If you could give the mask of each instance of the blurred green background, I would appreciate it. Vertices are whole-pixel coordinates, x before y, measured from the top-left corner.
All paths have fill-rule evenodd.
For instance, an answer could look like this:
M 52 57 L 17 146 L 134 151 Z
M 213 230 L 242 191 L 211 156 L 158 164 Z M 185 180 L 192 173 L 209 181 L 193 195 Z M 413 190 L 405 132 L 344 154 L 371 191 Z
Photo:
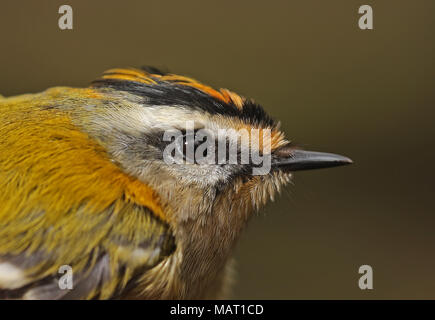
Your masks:
M 236 250 L 238 275 L 233 294 L 234 298 L 324 299 L 435 298 L 435 207 L 434 203 L 435 127 L 435 5 L 435 1 L 358 1 L 348 0 L 312 1 L 126 1 L 46 0 L 32 1 L 2 0 L 0 6 L 0 93 L 6 96 L 37 91 L 56 85 L 85 86 L 107 69 L 113 67 L 153 65 L 191 76 L 217 87 L 226 87 L 260 102 L 275 118 L 280 119 L 287 135 L 307 148 L 345 154 L 355 161 L 354 166 L 297 173 L 293 183 L 281 197 L 252 220 Z M 58 9 L 61 4 L 70 4 L 74 11 L 74 30 L 62 32 L 58 27 Z M 358 286 L 358 267 L 364 264 L 372 265 L 374 272 L 374 290 L 361 291 Z M 374 13 L 374 30 L 359 30 L 358 25 L 358 7 L 364 4 L 372 5 Z

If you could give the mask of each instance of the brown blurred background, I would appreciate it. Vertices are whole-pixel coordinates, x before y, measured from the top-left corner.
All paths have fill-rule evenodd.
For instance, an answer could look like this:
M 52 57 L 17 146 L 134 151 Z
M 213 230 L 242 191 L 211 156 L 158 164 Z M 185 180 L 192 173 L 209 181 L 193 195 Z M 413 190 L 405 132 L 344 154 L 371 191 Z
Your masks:
M 236 251 L 238 275 L 233 298 L 325 299 L 435 298 L 435 207 L 434 203 L 435 127 L 435 1 L 358 1 L 348 0 L 312 1 L 128 1 L 46 0 L 32 1 L 2 0 L 0 6 L 0 93 L 6 96 L 39 91 L 54 85 L 85 86 L 106 69 L 113 67 L 153 65 L 192 76 L 217 87 L 226 87 L 257 100 L 276 118 L 281 120 L 287 135 L 307 148 L 346 154 L 356 162 L 353 166 L 295 174 L 293 186 L 251 222 Z M 70 4 L 74 11 L 74 30 L 62 32 L 58 27 L 58 9 L 61 4 Z M 364 264 L 372 265 L 374 272 L 374 290 L 361 291 L 358 286 L 358 267 Z M 358 25 L 358 7 L 364 4 L 372 5 L 374 13 L 374 30 L 359 30 Z

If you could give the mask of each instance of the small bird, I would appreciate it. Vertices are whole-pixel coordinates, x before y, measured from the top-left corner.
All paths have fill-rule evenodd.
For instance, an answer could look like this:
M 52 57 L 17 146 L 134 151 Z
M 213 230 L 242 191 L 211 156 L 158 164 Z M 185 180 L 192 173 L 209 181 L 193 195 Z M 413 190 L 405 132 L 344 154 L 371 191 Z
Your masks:
M 55 87 L 36 94 L 27 94 L 0 99 L 0 299 L 217 299 L 227 296 L 231 280 L 231 254 L 239 236 L 251 216 L 289 182 L 293 171 L 345 165 L 352 162 L 349 158 L 333 154 L 301 150 L 285 137 L 278 124 L 255 102 L 226 89 L 214 89 L 191 78 L 164 72 L 152 67 L 110 69 L 86 88 Z M 185 124 L 190 121 L 194 123 L 194 129 L 215 133 L 221 129 L 269 131 L 270 138 L 254 144 L 252 135 L 248 148 L 254 149 L 271 161 L 270 171 L 265 174 L 252 174 L 258 164 L 248 159 L 247 163 L 213 163 L 185 162 L 169 163 L 165 159 L 165 150 L 173 141 L 164 140 L 165 132 L 180 131 L 182 147 L 200 148 L 197 142 L 187 142 Z M 65 274 L 59 271 L 64 266 L 71 268 L 71 288 L 60 285 Z M 270 145 L 269 152 L 262 152 L 261 145 Z M 223 144 L 228 145 L 232 138 L 227 136 Z M 246 148 L 236 150 L 237 158 Z

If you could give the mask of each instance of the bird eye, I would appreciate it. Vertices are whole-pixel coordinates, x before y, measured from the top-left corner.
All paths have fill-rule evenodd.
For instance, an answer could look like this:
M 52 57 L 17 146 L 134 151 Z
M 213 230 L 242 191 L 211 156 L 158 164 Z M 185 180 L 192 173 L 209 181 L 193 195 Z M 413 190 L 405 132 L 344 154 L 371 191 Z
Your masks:
M 191 133 L 185 133 L 177 138 L 177 142 L 176 144 L 178 148 L 178 151 L 183 155 L 183 159 L 187 162 L 189 163 L 193 163 L 197 164 L 195 157 L 198 146 L 202 143 L 196 136 L 196 131 L 195 131 Z M 205 151 L 205 157 L 206 155 L 206 151 Z
M 217 164 L 221 165 L 226 164 L 236 164 L 240 158 L 239 150 L 236 143 L 235 148 L 230 145 L 230 141 L 228 139 L 222 139 L 218 141 L 213 133 L 198 129 L 190 132 L 185 132 L 175 138 L 176 151 L 172 151 L 182 157 L 185 163 L 196 164 Z M 230 158 L 230 153 L 234 154 Z M 172 155 L 174 158 L 175 154 Z

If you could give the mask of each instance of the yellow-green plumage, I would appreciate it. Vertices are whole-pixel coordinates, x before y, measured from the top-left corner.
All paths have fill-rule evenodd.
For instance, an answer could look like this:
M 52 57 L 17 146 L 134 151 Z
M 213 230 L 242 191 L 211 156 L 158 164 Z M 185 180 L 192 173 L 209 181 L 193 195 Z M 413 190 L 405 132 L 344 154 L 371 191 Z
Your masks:
M 109 281 L 102 281 L 88 290 L 83 290 L 83 295 L 76 298 L 108 298 L 124 287 L 140 268 L 152 267 L 173 249 L 173 243 L 166 224 L 160 221 L 157 216 L 162 214 L 157 198 L 150 188 L 122 172 L 109 158 L 103 147 L 74 125 L 67 108 L 52 108 L 57 104 L 77 106 L 82 101 L 93 99 L 95 104 L 99 101 L 89 89 L 56 88 L 40 94 L 26 95 L 0 100 L 0 261 L 14 261 L 14 257 L 21 257 L 27 267 L 24 271 L 25 280 L 17 285 L 39 286 L 38 281 L 57 274 L 60 265 L 71 265 L 77 280 L 90 273 L 101 258 L 107 256 L 110 260 Z M 145 246 L 144 251 L 132 258 L 131 253 L 141 245 Z M 8 292 L 0 283 L 0 296 L 3 288 L 7 298 Z M 165 237 L 165 242 L 157 244 L 161 236 Z M 117 272 L 123 267 L 123 273 Z M 154 249 L 159 251 L 156 255 Z

